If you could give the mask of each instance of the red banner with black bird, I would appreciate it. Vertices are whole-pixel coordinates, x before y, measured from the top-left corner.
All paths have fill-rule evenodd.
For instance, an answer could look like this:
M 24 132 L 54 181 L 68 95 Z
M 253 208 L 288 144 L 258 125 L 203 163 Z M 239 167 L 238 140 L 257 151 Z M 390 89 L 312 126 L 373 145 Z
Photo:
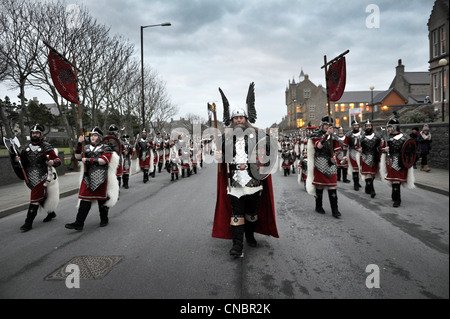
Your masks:
M 343 93 L 345 89 L 346 81 L 346 61 L 344 56 L 331 65 L 328 69 L 327 74 L 327 88 L 329 96 L 329 101 L 337 101 L 341 98 Z
M 78 96 L 77 88 L 76 77 L 69 62 L 67 61 L 54 50 L 50 49 L 48 57 L 51 76 L 55 87 L 61 96 L 70 102 L 78 104 L 79 103 Z

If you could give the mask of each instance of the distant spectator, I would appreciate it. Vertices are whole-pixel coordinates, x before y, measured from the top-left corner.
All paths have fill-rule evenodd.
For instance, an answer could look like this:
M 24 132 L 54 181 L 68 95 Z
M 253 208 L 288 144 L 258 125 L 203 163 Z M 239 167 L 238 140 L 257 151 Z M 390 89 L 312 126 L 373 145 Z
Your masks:
M 424 99 L 424 104 L 431 104 L 431 100 L 430 100 L 429 96 L 426 96 L 425 101 Z
M 420 131 L 419 127 L 413 127 L 412 130 L 411 134 L 410 132 L 410 137 L 416 141 L 417 144 L 417 140 L 419 133 L 420 135 Z M 414 162 L 413 167 L 414 169 L 418 169 L 417 168 L 416 164 L 419 158 L 419 151 Z
M 432 138 L 430 133 L 428 124 L 425 124 L 421 132 L 417 135 L 418 152 L 421 158 L 421 171 L 429 172 L 430 170 L 429 166 L 428 165 L 427 157 L 431 149 Z

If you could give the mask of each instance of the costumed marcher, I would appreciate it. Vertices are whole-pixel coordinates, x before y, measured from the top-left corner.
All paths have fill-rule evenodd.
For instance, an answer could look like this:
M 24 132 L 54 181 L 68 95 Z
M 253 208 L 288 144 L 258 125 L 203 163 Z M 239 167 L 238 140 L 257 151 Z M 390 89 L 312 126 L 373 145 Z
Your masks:
M 139 165 L 143 173 L 143 181 L 144 183 L 148 182 L 149 178 L 149 170 L 153 173 L 153 163 L 154 163 L 153 159 L 154 155 L 153 148 L 153 143 L 151 139 L 147 139 L 147 132 L 145 128 L 141 131 L 141 135 L 136 144 L 136 148 L 137 154 L 139 158 Z
M 346 147 L 344 150 L 344 145 L 346 138 L 345 133 L 344 135 L 344 130 L 342 127 L 338 127 L 337 131 L 337 135 L 335 136 L 336 140 L 340 143 L 341 148 L 342 149 L 336 152 L 337 172 L 337 181 L 341 181 L 341 175 L 342 177 L 342 181 L 345 183 L 350 183 L 350 180 L 348 180 L 348 165 L 349 167 L 348 160 L 347 151 Z
M 413 127 L 411 130 L 410 137 L 416 141 L 417 144 L 417 140 L 419 133 L 420 135 L 420 131 L 419 127 Z M 418 169 L 417 168 L 416 164 L 420 156 L 417 154 L 416 160 L 413 165 L 413 168 L 416 169 Z
M 229 252 L 231 256 L 238 257 L 243 256 L 244 234 L 248 245 L 256 248 L 257 242 L 254 236 L 254 232 L 279 238 L 276 225 L 272 183 L 270 172 L 262 178 L 251 168 L 258 164 L 252 163 L 252 151 L 249 145 L 254 145 L 258 148 L 262 148 L 275 159 L 269 165 L 276 165 L 277 150 L 271 149 L 276 147 L 276 140 L 265 135 L 265 143 L 257 144 L 263 137 L 258 135 L 258 130 L 250 124 L 256 122 L 256 116 L 254 90 L 254 83 L 251 82 L 247 97 L 247 112 L 241 108 L 234 109 L 230 117 L 229 108 L 229 102 L 220 88 L 224 110 L 224 124 L 227 128 L 222 136 L 222 149 L 216 151 L 215 157 L 219 162 L 217 193 L 217 197 L 212 236 L 217 238 L 232 239 L 232 247 Z
M 382 146 L 382 154 L 380 162 L 380 170 L 381 178 L 383 179 L 392 186 L 392 192 L 391 197 L 393 201 L 393 207 L 399 207 L 401 204 L 401 188 L 402 182 L 405 187 L 411 189 L 415 188 L 414 183 L 415 181 L 413 163 L 415 161 L 416 151 L 417 148 L 412 148 L 414 152 L 408 156 L 411 161 L 411 167 L 407 168 L 403 162 L 402 157 L 405 143 L 406 143 L 410 140 L 414 143 L 411 139 L 401 132 L 400 127 L 400 122 L 395 118 L 392 119 L 387 122 L 387 130 L 389 137 L 384 140 Z
M 331 117 L 326 116 L 321 119 L 320 125 L 318 130 L 312 133 L 309 141 L 307 150 L 308 156 L 308 171 L 306 187 L 308 193 L 315 196 L 315 211 L 322 214 L 326 214 L 323 208 L 323 192 L 326 187 L 328 190 L 328 195 L 333 217 L 338 218 L 342 215 L 338 210 L 337 183 L 337 169 L 335 152 L 341 149 L 339 141 L 333 139 L 333 121 Z
M 297 159 L 297 154 L 294 149 L 294 145 L 292 144 L 289 145 L 289 146 L 290 164 L 292 168 L 292 173 L 295 173 L 295 163 Z
M 306 191 L 306 184 L 308 168 L 307 159 L 307 152 L 306 147 L 301 153 L 300 157 L 299 155 L 298 168 L 298 183 L 300 184 L 302 181 Z
M 119 157 L 119 162 L 117 170 L 116 175 L 118 182 L 119 188 L 121 185 L 123 173 L 123 149 L 124 149 L 122 140 L 120 138 L 120 133 L 119 129 L 115 124 L 111 124 L 108 130 L 108 134 L 103 141 L 103 143 L 108 143 L 111 148 Z M 110 138 L 113 137 L 113 139 Z
M 106 226 L 109 221 L 108 215 L 109 209 L 115 205 L 119 196 L 119 187 L 116 173 L 119 161 L 119 157 L 108 145 L 102 143 L 103 133 L 100 128 L 94 127 L 89 134 L 89 143 L 84 146 L 84 154 L 82 154 L 82 143 L 85 138 L 83 135 L 79 137 L 75 156 L 77 160 L 83 163 L 81 171 L 81 183 L 78 196 L 79 202 L 78 211 L 75 222 L 64 225 L 69 229 L 74 229 L 79 231 L 83 230 L 84 223 L 91 208 L 92 201 L 97 201 L 100 214 L 100 227 Z
M 346 133 L 346 139 L 344 143 L 344 149 L 346 149 L 349 160 L 348 162 L 351 169 L 353 178 L 354 186 L 354 190 L 358 191 L 361 186 L 359 182 L 359 169 L 360 153 L 357 151 L 360 147 L 360 128 L 359 124 L 356 119 L 352 121 L 352 130 Z
M 129 187 L 129 179 L 132 161 L 131 156 L 133 152 L 133 146 L 130 142 L 130 136 L 126 133 L 121 136 L 121 139 L 123 147 L 123 187 L 126 189 L 130 188 Z
M 23 149 L 19 156 L 12 155 L 18 151 L 10 152 L 14 170 L 19 178 L 26 180 L 26 186 L 31 190 L 30 201 L 25 222 L 20 228 L 23 232 L 31 230 L 33 222 L 37 214 L 40 207 L 48 214 L 42 222 L 48 222 L 57 216 L 55 211 L 59 201 L 59 183 L 55 168 L 61 165 L 61 161 L 52 145 L 44 141 L 44 127 L 39 124 L 35 124 L 30 131 L 31 142 Z M 12 145 L 14 148 L 18 145 Z M 19 167 L 23 167 L 23 170 Z
M 364 124 L 364 130 L 361 135 L 360 142 L 360 146 L 359 150 L 361 153 L 361 157 L 360 161 L 361 167 L 361 175 L 366 184 L 365 187 L 365 192 L 371 195 L 371 198 L 375 198 L 376 194 L 374 186 L 375 177 L 379 169 L 380 154 L 381 150 L 382 140 L 381 136 L 377 133 L 373 131 L 373 126 L 369 119 Z
M 428 124 L 425 124 L 422 130 L 418 135 L 416 141 L 417 142 L 418 154 L 420 156 L 421 160 L 421 166 L 420 170 L 423 171 L 428 172 L 432 169 L 429 168 L 428 161 L 428 155 L 431 149 L 431 146 L 432 140 Z
M 284 176 L 286 176 L 290 175 L 291 157 L 288 147 L 286 143 L 283 143 L 282 146 L 283 147 L 281 151 L 281 169 L 283 170 L 284 174 Z
M 170 165 L 171 181 L 177 180 L 179 179 L 179 173 L 181 162 L 181 161 L 178 155 L 178 151 L 177 151 L 175 146 L 172 146 L 170 149 Z

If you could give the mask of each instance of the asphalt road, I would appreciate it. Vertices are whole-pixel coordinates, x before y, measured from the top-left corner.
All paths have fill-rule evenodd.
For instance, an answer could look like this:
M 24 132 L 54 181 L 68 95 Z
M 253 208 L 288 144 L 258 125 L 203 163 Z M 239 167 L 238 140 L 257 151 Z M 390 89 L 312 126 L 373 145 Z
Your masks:
M 22 234 L 19 229 L 25 219 L 26 211 L 0 219 L 0 298 L 86 298 L 229 299 L 242 298 L 255 299 L 406 298 L 449 298 L 449 197 L 420 189 L 410 190 L 402 189 L 402 206 L 396 209 L 392 207 L 389 188 L 379 181 L 375 182 L 377 197 L 372 199 L 362 191 L 353 192 L 351 184 L 339 184 L 339 207 L 343 217 L 338 220 L 331 216 L 327 194 L 323 197 L 326 216 L 314 213 L 314 198 L 306 193 L 302 185 L 298 185 L 296 175 L 285 177 L 278 173 L 273 178 L 279 239 L 257 235 L 258 248 L 245 248 L 245 258 L 232 259 L 228 254 L 232 242 L 211 237 L 216 193 L 216 166 L 208 165 L 191 177 L 171 182 L 169 173 L 161 173 L 144 185 L 141 174 L 132 176 L 129 190 L 122 189 L 119 203 L 110 210 L 110 224 L 100 229 L 97 205 L 92 208 L 82 232 L 65 229 L 64 224 L 75 221 L 77 195 L 61 199 L 56 219 L 49 223 L 42 223 L 43 215 L 38 215 L 31 231 Z M 76 256 L 121 256 L 120 260 L 104 278 L 80 280 L 80 288 L 67 289 L 65 280 L 47 280 L 49 275 Z M 365 270 L 369 264 L 379 268 L 379 288 L 367 288 L 366 279 L 377 273 Z

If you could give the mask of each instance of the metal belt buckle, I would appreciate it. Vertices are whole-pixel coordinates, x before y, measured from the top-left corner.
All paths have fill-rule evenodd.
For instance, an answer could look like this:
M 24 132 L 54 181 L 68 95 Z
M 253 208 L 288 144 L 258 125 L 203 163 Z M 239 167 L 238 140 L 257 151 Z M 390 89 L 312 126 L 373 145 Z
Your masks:
M 238 164 L 237 166 L 239 170 L 246 170 L 248 166 L 246 165 L 248 164 L 243 163 L 242 164 Z

